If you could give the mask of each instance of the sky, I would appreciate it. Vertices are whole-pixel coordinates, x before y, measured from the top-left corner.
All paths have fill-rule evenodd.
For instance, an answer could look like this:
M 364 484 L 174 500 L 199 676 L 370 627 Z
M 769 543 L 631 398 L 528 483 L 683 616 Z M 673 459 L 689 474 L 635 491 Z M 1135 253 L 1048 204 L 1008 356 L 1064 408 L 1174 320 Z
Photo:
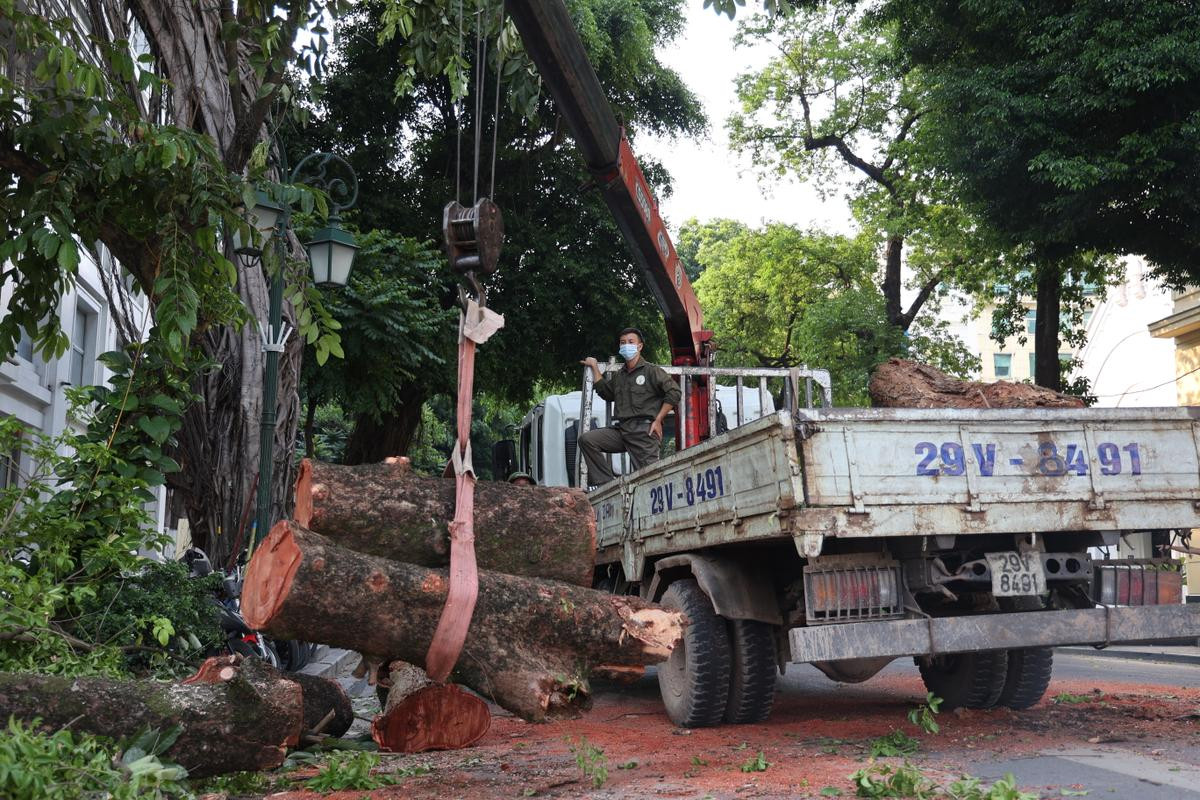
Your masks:
M 814 188 L 771 176 L 762 182 L 755 173 L 748 158 L 729 152 L 724 120 L 739 107 L 733 82 L 738 74 L 763 66 L 774 52 L 769 48 L 733 47 L 736 23 L 703 7 L 702 0 L 686 0 L 687 27 L 672 47 L 659 51 L 660 59 L 677 71 L 701 100 L 710 122 L 709 134 L 699 141 L 642 135 L 637 142 L 637 154 L 661 160 L 673 177 L 673 196 L 661 199 L 660 208 L 673 233 L 691 216 L 703 220 L 726 216 L 756 227 L 766 221 L 777 221 L 842 233 L 852 232 L 852 222 L 847 204 L 839 195 L 823 202 Z M 748 6 L 739 10 L 748 14 Z

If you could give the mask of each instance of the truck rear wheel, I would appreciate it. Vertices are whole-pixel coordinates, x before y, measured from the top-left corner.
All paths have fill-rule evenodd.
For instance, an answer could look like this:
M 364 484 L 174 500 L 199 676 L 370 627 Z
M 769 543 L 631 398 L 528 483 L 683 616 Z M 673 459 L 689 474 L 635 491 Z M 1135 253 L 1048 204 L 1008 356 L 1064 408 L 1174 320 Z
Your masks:
M 1009 651 L 1006 682 L 997 704 L 1016 710 L 1025 710 L 1036 704 L 1046 692 L 1051 678 L 1053 663 L 1053 647 L 1013 649 Z
M 764 623 L 751 620 L 730 620 L 728 624 L 731 650 L 731 677 L 728 701 L 724 717 L 726 722 L 737 724 L 762 722 L 769 716 L 775 694 L 776 672 L 775 642 L 772 627 Z
M 1008 650 L 981 652 L 950 654 L 918 659 L 920 674 L 927 689 L 944 700 L 942 708 L 949 710 L 955 708 L 985 709 L 995 707 L 1005 687 L 1008 663 Z
M 658 666 L 658 678 L 662 697 L 668 716 L 676 724 L 687 728 L 711 726 L 721 722 L 725 713 L 730 691 L 731 656 L 726 621 L 715 613 L 710 600 L 701 590 L 694 578 L 673 582 L 659 601 L 665 607 L 684 612 L 689 621 L 682 640 L 673 651 L 668 661 Z

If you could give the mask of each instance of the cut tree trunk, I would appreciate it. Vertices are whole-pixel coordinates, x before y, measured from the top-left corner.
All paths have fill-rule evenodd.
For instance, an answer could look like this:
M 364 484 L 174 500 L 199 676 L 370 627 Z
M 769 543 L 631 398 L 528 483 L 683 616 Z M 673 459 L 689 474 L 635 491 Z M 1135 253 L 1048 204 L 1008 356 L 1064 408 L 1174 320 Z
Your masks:
M 274 668 L 257 659 L 246 659 L 239 654 L 207 658 L 193 676 L 183 681 L 184 685 L 221 683 L 231 680 L 243 669 L 253 670 L 253 674 L 263 678 L 278 680 L 291 680 L 300 686 L 303 699 L 302 717 L 300 730 L 301 734 L 318 734 L 322 736 L 341 737 L 350 727 L 355 719 L 351 701 L 338 682 L 317 676 L 294 672 L 285 673 Z
M 485 735 L 490 726 L 491 716 L 487 706 L 481 699 L 453 684 L 434 684 L 421 668 L 407 662 L 395 661 L 390 666 L 390 685 L 383 711 L 372 723 L 372 737 L 383 751 L 413 753 L 435 750 L 461 749 L 474 743 Z
M 574 716 L 589 705 L 588 673 L 596 666 L 637 666 L 663 662 L 682 636 L 684 616 L 633 597 L 617 596 L 564 583 L 479 571 L 479 596 L 467 640 L 452 679 L 496 701 L 499 705 L 528 720 L 537 721 Z M 277 524 L 256 552 L 246 574 L 241 605 L 249 626 L 281 638 L 320 642 L 390 659 L 422 662 L 446 600 L 447 573 L 352 551 L 287 520 Z
M 1081 398 L 1062 394 L 1036 385 L 1000 381 L 993 383 L 966 381 L 954 378 L 932 367 L 907 360 L 893 358 L 875 368 L 870 382 L 869 391 L 873 406 L 887 408 L 1080 408 L 1085 406 Z
M 427 567 L 442 567 L 449 564 L 449 523 L 454 516 L 455 480 L 414 476 L 406 459 L 390 459 L 384 463 L 350 466 L 303 460 L 296 483 L 294 518 L 303 526 L 355 551 Z M 514 575 L 548 578 L 588 587 L 592 585 L 595 551 L 595 515 L 583 491 L 561 487 L 516 486 L 508 483 L 480 481 L 475 485 L 475 551 L 479 568 Z
M 207 664 L 184 684 L 88 677 L 75 678 L 25 673 L 0 673 L 0 720 L 14 716 L 28 722 L 38 717 L 49 730 L 66 727 L 114 738 L 135 736 L 148 728 L 163 732 L 178 725 L 183 732 L 162 757 L 185 767 L 193 778 L 230 772 L 269 769 L 282 764 L 288 747 L 296 744 L 300 735 L 303 699 L 300 685 L 253 658 L 240 664 Z

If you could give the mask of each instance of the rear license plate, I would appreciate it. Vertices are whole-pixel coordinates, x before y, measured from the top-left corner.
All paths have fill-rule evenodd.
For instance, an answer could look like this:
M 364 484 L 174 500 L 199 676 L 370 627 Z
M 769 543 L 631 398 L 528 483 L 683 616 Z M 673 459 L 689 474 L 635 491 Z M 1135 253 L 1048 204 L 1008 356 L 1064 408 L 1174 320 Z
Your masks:
M 1028 596 L 1042 594 L 1045 590 L 1045 575 L 1040 555 L 1035 553 L 1002 552 L 986 554 L 991 574 L 993 596 Z

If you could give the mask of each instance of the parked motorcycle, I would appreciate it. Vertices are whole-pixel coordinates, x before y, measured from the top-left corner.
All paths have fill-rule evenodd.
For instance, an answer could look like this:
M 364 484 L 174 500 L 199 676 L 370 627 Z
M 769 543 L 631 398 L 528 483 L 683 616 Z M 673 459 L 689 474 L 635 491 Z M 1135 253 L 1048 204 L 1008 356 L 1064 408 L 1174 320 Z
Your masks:
M 217 595 L 212 597 L 221 628 L 225 635 L 224 650 L 230 653 L 261 658 L 273 666 L 281 668 L 281 661 L 274 642 L 262 634 L 251 629 L 246 623 L 240 612 L 240 597 L 242 585 L 241 567 L 238 566 L 232 575 L 224 575 Z M 184 553 L 182 560 L 188 567 L 192 577 L 204 577 L 215 572 L 205 551 L 193 546 Z M 300 668 L 289 664 L 284 668 L 293 669 Z

